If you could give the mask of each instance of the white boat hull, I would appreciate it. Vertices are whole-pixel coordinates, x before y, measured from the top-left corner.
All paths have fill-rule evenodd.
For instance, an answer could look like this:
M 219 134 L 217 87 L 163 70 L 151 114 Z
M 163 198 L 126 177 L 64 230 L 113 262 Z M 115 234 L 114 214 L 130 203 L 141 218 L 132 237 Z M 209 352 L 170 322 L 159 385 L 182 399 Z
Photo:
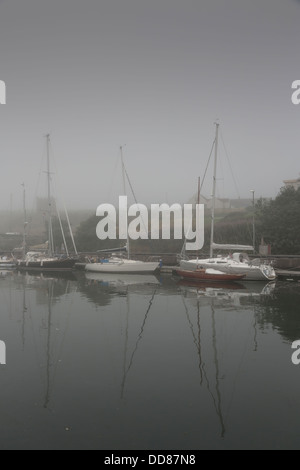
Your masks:
M 15 269 L 16 267 L 16 263 L 13 259 L 9 258 L 0 258 L 0 269 L 3 270 L 8 270 Z
M 0 270 L 11 270 L 16 268 L 16 264 L 14 263 L 0 263 Z
M 99 263 L 89 263 L 85 266 L 86 271 L 92 272 L 105 273 L 114 273 L 135 274 L 154 273 L 159 267 L 159 262 L 146 262 L 131 260 L 115 260 L 107 262 Z
M 214 259 L 198 260 L 188 260 L 190 261 L 181 260 L 180 265 L 181 269 L 190 270 L 192 271 L 197 269 L 198 266 L 202 266 L 207 269 L 208 268 L 216 269 L 222 272 L 230 274 L 242 274 L 246 277 L 242 280 L 251 281 L 271 281 L 276 279 L 276 274 L 274 270 L 271 266 L 267 265 L 261 265 L 257 266 L 245 263 L 240 263 L 225 259 Z

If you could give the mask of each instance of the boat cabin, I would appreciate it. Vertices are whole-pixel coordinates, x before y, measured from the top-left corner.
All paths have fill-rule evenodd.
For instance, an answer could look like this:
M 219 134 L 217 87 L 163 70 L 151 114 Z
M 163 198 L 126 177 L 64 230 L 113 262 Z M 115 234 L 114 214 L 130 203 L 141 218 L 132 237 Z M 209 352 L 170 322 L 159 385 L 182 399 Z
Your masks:
M 238 263 L 243 263 L 250 264 L 250 259 L 247 253 L 233 253 L 232 256 L 233 261 L 237 262 Z

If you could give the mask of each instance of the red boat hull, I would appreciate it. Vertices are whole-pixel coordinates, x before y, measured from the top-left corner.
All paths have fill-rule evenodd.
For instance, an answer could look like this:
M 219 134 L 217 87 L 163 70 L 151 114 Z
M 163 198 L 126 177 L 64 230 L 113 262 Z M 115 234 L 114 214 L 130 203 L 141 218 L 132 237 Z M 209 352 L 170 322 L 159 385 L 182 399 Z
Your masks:
M 237 281 L 242 279 L 246 276 L 244 274 L 238 275 L 234 274 L 220 273 L 212 274 L 214 273 L 208 273 L 204 270 L 187 271 L 185 270 L 176 270 L 177 275 L 184 279 L 187 279 L 200 282 L 205 281 L 214 282 L 214 281 L 218 282 L 225 281 L 223 282 L 233 281 Z

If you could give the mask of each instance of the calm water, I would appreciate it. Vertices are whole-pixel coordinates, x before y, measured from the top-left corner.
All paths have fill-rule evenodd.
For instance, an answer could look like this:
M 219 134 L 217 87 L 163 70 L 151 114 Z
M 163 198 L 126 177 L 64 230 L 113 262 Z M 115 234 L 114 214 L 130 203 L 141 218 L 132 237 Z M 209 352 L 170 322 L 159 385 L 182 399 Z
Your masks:
M 0 280 L 0 340 L 5 341 L 7 349 L 7 366 L 0 366 L 0 449 L 54 449 L 157 450 L 265 448 L 300 448 L 300 368 L 291 363 L 291 342 L 300 338 L 300 284 L 279 283 L 271 285 L 259 283 L 219 287 L 197 287 L 181 285 L 171 278 L 137 277 L 105 278 L 101 275 L 86 277 L 83 273 L 69 279 L 12 273 L 2 274 Z

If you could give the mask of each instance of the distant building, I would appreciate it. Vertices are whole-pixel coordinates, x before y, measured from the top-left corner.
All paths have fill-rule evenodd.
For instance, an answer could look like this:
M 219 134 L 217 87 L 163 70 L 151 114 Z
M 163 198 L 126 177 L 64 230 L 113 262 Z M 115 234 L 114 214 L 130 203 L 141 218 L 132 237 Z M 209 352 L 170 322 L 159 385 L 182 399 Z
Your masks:
M 237 199 L 219 198 L 215 198 L 215 208 L 218 210 L 244 210 L 248 207 L 253 206 L 253 200 L 249 198 L 242 199 L 242 198 Z M 206 209 L 212 209 L 212 199 L 208 199 L 201 195 L 200 202 L 202 204 L 204 204 Z M 198 196 L 196 193 L 187 203 L 195 205 L 198 200 Z
M 231 203 L 230 199 L 220 198 L 215 198 L 215 209 L 220 210 L 222 210 L 231 209 Z M 213 199 L 210 199 L 207 204 L 207 208 L 210 209 L 212 208 Z
M 198 202 L 198 194 L 195 194 L 188 202 L 188 204 L 192 204 L 193 206 L 197 204 Z M 200 198 L 200 204 L 204 204 L 206 207 L 209 201 L 208 199 L 201 195 Z
M 296 190 L 299 189 L 300 185 L 300 177 L 297 179 L 289 180 L 285 180 L 283 181 L 286 187 L 292 187 Z
M 253 204 L 253 201 L 249 199 L 244 199 L 238 198 L 240 199 L 230 199 L 229 201 L 230 207 L 230 209 L 240 210 L 244 210 L 245 209 Z

